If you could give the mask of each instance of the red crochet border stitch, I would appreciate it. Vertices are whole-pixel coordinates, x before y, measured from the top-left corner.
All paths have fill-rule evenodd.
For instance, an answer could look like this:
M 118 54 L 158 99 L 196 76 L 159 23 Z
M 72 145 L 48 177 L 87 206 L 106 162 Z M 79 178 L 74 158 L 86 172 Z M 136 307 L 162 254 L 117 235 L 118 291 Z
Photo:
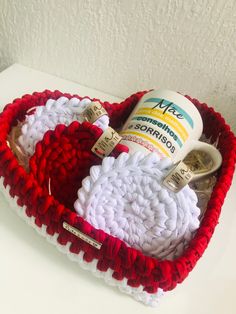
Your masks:
M 223 158 L 223 163 L 218 175 L 218 181 L 213 191 L 203 220 L 199 229 L 182 256 L 173 261 L 161 260 L 146 256 L 136 249 L 130 248 L 121 240 L 94 228 L 82 218 L 61 204 L 51 196 L 45 193 L 34 178 L 32 174 L 28 174 L 18 163 L 14 155 L 7 145 L 7 135 L 18 120 L 23 120 L 26 112 L 30 108 L 35 106 L 44 105 L 49 98 L 57 99 L 62 96 L 82 98 L 76 95 L 64 94 L 58 91 L 52 92 L 47 90 L 40 93 L 36 92 L 31 95 L 26 95 L 19 99 L 15 99 L 12 103 L 6 106 L 0 116 L 0 176 L 4 177 L 4 185 L 10 185 L 10 196 L 18 196 L 18 205 L 25 206 L 27 215 L 36 217 L 35 223 L 40 227 L 45 223 L 47 233 L 53 236 L 55 232 L 59 233 L 58 241 L 62 246 L 71 241 L 70 251 L 76 254 L 83 250 L 85 261 L 91 262 L 94 258 L 98 259 L 97 268 L 101 271 L 107 271 L 110 267 L 113 271 L 113 277 L 118 280 L 128 279 L 127 284 L 133 287 L 143 286 L 148 293 L 156 293 L 159 287 L 166 291 L 172 289 L 186 278 L 206 249 L 217 224 L 224 199 L 231 185 L 236 159 L 236 139 L 221 115 L 197 100 L 189 98 L 199 110 L 203 119 L 204 133 L 213 142 L 218 138 L 218 146 Z M 115 103 L 101 102 L 110 115 L 111 127 L 116 128 L 121 126 L 136 104 L 145 92 L 137 92 L 119 104 Z M 98 241 L 102 243 L 102 248 L 98 250 L 71 234 L 62 227 L 63 220 L 67 222 Z

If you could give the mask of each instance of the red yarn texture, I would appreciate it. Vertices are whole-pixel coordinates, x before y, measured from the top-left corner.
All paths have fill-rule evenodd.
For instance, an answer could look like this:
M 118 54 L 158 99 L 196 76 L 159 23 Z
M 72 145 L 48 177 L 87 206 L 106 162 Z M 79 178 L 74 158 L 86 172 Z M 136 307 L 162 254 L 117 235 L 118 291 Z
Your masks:
M 86 123 L 82 124 L 74 123 L 67 128 L 60 126 L 53 132 L 48 131 L 42 142 L 37 145 L 35 156 L 30 160 L 31 170 L 29 174 L 19 165 L 17 159 L 7 145 L 7 136 L 13 126 L 17 124 L 17 120 L 23 120 L 28 109 L 35 106 L 44 105 L 49 98 L 57 99 L 62 96 L 81 98 L 75 95 L 65 94 L 58 91 L 51 92 L 47 90 L 43 92 L 24 96 L 7 105 L 0 117 L 0 176 L 4 177 L 4 185 L 10 185 L 10 195 L 19 197 L 18 204 L 21 206 L 25 205 L 27 215 L 36 217 L 35 222 L 40 228 L 44 223 L 48 234 L 58 233 L 58 243 L 65 245 L 70 242 L 70 251 L 76 254 L 83 250 L 84 261 L 91 262 L 94 258 L 98 259 L 97 268 L 101 271 L 105 271 L 109 268 L 113 270 L 113 277 L 118 280 L 128 279 L 127 284 L 133 287 L 143 286 L 143 289 L 149 293 L 156 293 L 159 287 L 165 291 L 172 289 L 186 278 L 206 249 L 219 219 L 221 208 L 232 181 L 236 157 L 236 140 L 229 127 L 219 113 L 196 100 L 188 97 L 200 111 L 204 126 L 204 133 L 213 142 L 218 138 L 218 146 L 223 158 L 223 163 L 218 175 L 218 181 L 213 191 L 203 220 L 199 229 L 182 256 L 173 261 L 161 260 L 146 256 L 140 251 L 129 247 L 121 240 L 96 229 L 70 209 L 75 190 L 79 187 L 82 178 L 86 176 L 90 165 L 102 162 L 90 153 L 91 146 L 99 134 L 99 129 Z M 119 104 L 101 103 L 109 113 L 112 128 L 120 127 L 145 92 L 138 92 Z M 99 251 L 62 228 L 63 220 L 67 222 L 103 244 Z M 52 196 L 48 194 L 47 188 L 49 175 L 51 179 Z M 76 185 L 74 190 L 67 200 L 66 196 L 69 190 L 68 185 Z M 116 155 L 125 148 L 116 147 Z M 68 177 L 65 176 L 68 171 L 75 172 Z
M 42 141 L 37 143 L 35 153 L 30 160 L 30 169 L 39 184 L 46 193 L 49 189 L 51 193 L 60 203 L 74 211 L 74 203 L 77 198 L 77 192 L 81 185 L 83 179 L 89 175 L 90 168 L 94 165 L 101 164 L 101 159 L 91 152 L 91 149 L 103 132 L 100 128 L 87 122 L 81 124 L 78 122 L 73 122 L 67 127 L 64 125 L 58 125 L 54 131 L 47 131 Z M 110 155 L 116 157 L 122 152 L 128 152 L 128 148 L 124 145 L 118 144 Z

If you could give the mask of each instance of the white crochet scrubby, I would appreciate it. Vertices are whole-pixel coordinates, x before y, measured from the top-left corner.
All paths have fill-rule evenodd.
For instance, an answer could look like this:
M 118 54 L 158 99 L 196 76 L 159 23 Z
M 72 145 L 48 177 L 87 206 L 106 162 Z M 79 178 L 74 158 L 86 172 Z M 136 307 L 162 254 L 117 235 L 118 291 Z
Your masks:
M 180 255 L 190 241 L 199 225 L 199 220 L 200 210 L 197 206 L 197 197 L 194 191 L 187 185 L 180 192 L 174 193 L 163 187 L 161 183 L 164 176 L 172 164 L 171 160 L 167 158 L 161 159 L 155 153 L 151 153 L 145 156 L 142 153 L 138 152 L 132 155 L 123 153 L 116 159 L 112 157 L 106 157 L 100 166 L 93 166 L 90 170 L 90 175 L 83 180 L 82 186 L 78 192 L 78 198 L 74 205 L 76 211 L 97 229 L 101 229 L 112 235 L 117 237 L 124 241 L 130 246 L 138 249 L 142 251 L 146 254 L 161 258 L 172 259 Z
M 87 98 L 80 100 L 77 98 L 73 98 L 69 99 L 66 97 L 61 97 L 56 100 L 50 98 L 44 106 L 38 106 L 33 114 L 27 115 L 24 123 L 21 130 L 22 134 L 19 138 L 19 143 L 24 150 L 24 151 L 28 156 L 32 156 L 35 150 L 36 143 L 41 140 L 46 131 L 50 130 L 54 130 L 58 124 L 63 124 L 67 126 L 74 121 L 79 121 L 80 123 L 84 121 L 83 113 L 86 108 L 92 101 Z M 93 123 L 104 131 L 108 126 L 109 122 L 109 118 L 106 114 Z

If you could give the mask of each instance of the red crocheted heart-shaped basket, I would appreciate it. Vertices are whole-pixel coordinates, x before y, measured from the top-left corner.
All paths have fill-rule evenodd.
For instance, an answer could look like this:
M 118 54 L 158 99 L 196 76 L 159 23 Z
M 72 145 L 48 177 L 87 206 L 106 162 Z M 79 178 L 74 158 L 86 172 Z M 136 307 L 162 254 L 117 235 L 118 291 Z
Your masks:
M 91 155 L 90 149 L 100 135 L 98 128 L 85 123 L 81 125 L 77 122 L 68 127 L 59 126 L 55 132 L 48 131 L 44 138 L 44 149 L 48 155 L 53 156 L 51 164 L 47 164 L 47 157 L 43 157 L 41 144 L 37 144 L 36 155 L 41 158 L 41 165 L 32 157 L 31 164 L 32 171 L 28 172 L 22 167 L 8 145 L 7 136 L 18 121 L 23 121 L 28 110 L 33 107 L 44 105 L 49 98 L 56 99 L 62 96 L 70 98 L 79 96 L 62 93 L 58 91 L 52 92 L 47 90 L 41 93 L 36 92 L 32 95 L 26 95 L 6 106 L 0 116 L 0 174 L 3 192 L 17 212 L 43 235 L 70 257 L 80 263 L 81 266 L 91 270 L 111 284 L 118 286 L 121 290 L 130 294 L 138 300 L 150 305 L 155 305 L 160 292 L 171 290 L 186 278 L 204 252 L 210 240 L 218 221 L 223 202 L 231 183 L 235 166 L 236 152 L 236 140 L 229 127 L 219 113 L 198 101 L 187 96 L 199 110 L 203 120 L 205 136 L 213 143 L 218 140 L 217 146 L 222 155 L 223 161 L 222 166 L 217 175 L 217 180 L 200 227 L 182 255 L 173 261 L 159 260 L 149 256 L 145 256 L 141 251 L 129 247 L 121 240 L 96 229 L 71 209 L 70 197 L 66 198 L 67 192 L 60 196 L 60 192 L 66 191 L 66 181 L 63 181 L 64 161 L 59 152 L 60 146 L 65 144 L 80 147 L 83 157 L 76 155 L 75 162 L 81 163 L 76 173 L 69 178 L 70 182 L 79 177 L 79 183 L 87 173 L 90 166 L 101 162 L 97 157 Z M 138 92 L 120 103 L 99 102 L 105 107 L 109 115 L 111 128 L 120 128 L 134 107 L 145 92 Z M 101 244 L 101 248 L 99 249 L 80 239 L 63 228 L 63 222 L 66 222 Z M 62 191 L 58 190 L 58 184 L 52 182 L 53 192 L 50 196 L 44 186 L 49 173 L 52 179 L 58 175 L 59 170 L 62 180 Z M 71 141 L 71 134 L 80 130 L 77 136 Z M 115 154 L 122 150 L 122 146 L 116 148 Z M 87 133 L 92 134 L 92 138 L 85 137 Z M 46 169 L 45 174 L 41 173 Z

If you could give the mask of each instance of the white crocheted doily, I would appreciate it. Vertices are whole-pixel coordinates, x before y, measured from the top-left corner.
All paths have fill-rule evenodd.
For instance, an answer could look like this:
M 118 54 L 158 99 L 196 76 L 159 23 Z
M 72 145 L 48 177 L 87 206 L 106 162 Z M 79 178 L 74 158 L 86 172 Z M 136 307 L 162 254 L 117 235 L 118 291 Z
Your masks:
M 163 177 L 171 165 L 171 161 L 167 158 L 161 159 L 154 153 L 144 156 L 142 153 L 138 152 L 132 155 L 123 153 L 116 159 L 112 157 L 108 157 L 103 159 L 102 165 L 90 167 L 90 175 L 83 180 L 81 189 L 78 192 L 78 198 L 74 205 L 77 213 L 83 217 L 97 229 L 101 229 L 110 234 L 119 238 L 124 241 L 130 246 L 140 250 L 146 254 L 161 258 L 173 259 L 181 254 L 199 226 L 199 220 L 200 210 L 197 206 L 197 198 L 195 193 L 187 186 L 176 194 L 163 187 L 161 183 Z
M 34 114 L 26 116 L 25 122 L 22 127 L 22 134 L 19 138 L 19 143 L 24 150 L 25 153 L 29 156 L 33 155 L 37 142 L 41 140 L 46 131 L 50 130 L 54 130 L 58 124 L 63 124 L 67 126 L 74 121 L 84 122 L 83 112 L 91 101 L 87 98 L 80 100 L 77 98 L 73 98 L 69 99 L 66 97 L 60 97 L 58 100 L 49 99 L 45 105 L 46 106 L 38 106 L 35 111 Z M 93 123 L 104 130 L 108 127 L 109 122 L 109 118 L 106 114 Z

